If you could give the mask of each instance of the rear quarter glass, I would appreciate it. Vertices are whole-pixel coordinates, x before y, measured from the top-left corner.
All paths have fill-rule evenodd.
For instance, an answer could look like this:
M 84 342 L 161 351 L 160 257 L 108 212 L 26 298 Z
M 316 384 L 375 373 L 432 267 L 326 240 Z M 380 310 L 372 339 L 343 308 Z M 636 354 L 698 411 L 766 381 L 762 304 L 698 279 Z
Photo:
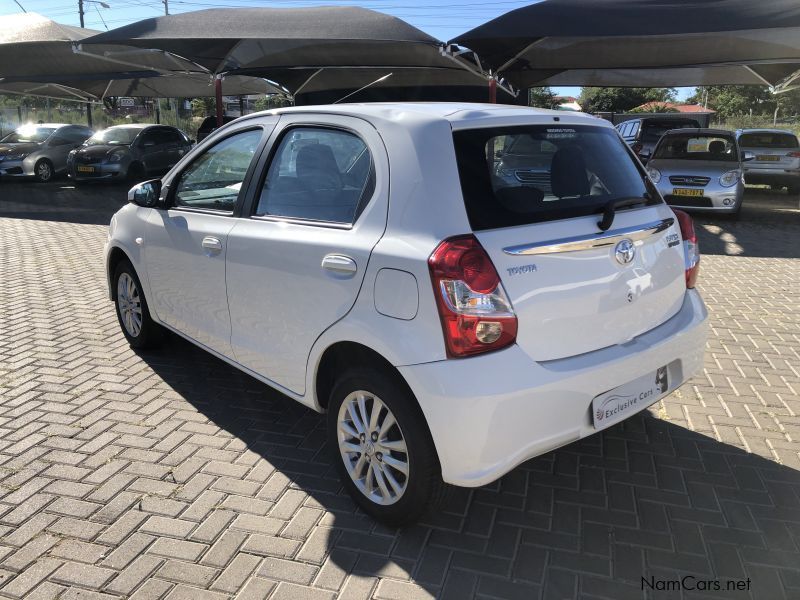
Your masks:
M 625 198 L 640 198 L 649 203 L 657 203 L 661 200 L 613 127 L 556 124 L 458 130 L 453 134 L 462 193 L 471 227 L 475 231 L 515 226 L 578 217 L 601 212 L 610 201 Z

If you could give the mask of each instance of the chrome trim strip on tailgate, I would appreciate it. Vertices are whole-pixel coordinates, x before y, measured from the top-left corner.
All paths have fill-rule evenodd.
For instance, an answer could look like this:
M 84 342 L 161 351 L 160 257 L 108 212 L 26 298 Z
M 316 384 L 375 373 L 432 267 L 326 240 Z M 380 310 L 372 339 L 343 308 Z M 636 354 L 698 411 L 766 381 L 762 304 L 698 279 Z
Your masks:
M 609 246 L 614 244 L 624 239 L 628 239 L 632 241 L 638 241 L 668 229 L 675 223 L 672 217 L 640 225 L 617 229 L 596 234 L 585 235 L 507 247 L 502 249 L 504 253 L 512 255 L 535 255 L 576 251 Z

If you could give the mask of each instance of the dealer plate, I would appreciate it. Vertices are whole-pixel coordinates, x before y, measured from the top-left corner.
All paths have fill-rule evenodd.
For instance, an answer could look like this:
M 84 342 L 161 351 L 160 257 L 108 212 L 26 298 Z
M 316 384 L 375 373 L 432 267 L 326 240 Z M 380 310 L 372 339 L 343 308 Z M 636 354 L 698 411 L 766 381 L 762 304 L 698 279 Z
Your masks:
M 86 166 L 77 166 L 76 169 L 79 172 L 89 173 L 93 173 L 96 169 L 94 167 Z
M 673 191 L 673 195 L 678 196 L 699 197 L 703 197 L 703 189 L 674 188 Z
M 664 396 L 669 388 L 667 367 L 663 366 L 651 373 L 595 397 L 592 402 L 593 425 L 596 430 L 604 429 L 621 421 L 652 404 Z

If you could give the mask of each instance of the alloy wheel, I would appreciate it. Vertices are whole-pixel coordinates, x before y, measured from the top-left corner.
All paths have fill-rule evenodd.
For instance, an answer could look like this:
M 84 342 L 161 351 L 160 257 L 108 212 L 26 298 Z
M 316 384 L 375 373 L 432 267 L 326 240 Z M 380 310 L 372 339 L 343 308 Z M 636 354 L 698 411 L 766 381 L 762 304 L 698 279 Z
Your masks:
M 36 173 L 40 181 L 46 182 L 50 180 L 52 176 L 52 168 L 48 162 L 42 161 L 37 165 L 36 169 Z
M 363 390 L 357 390 L 347 395 L 340 407 L 337 422 L 337 437 L 340 454 L 348 473 L 356 487 L 372 502 L 384 506 L 396 503 L 403 495 L 408 485 L 410 469 L 408 449 L 401 429 L 390 409 L 375 395 Z
M 120 315 L 123 324 L 128 334 L 132 337 L 138 337 L 142 328 L 142 304 L 137 284 L 131 275 L 123 272 L 118 279 L 117 284 L 117 302 Z

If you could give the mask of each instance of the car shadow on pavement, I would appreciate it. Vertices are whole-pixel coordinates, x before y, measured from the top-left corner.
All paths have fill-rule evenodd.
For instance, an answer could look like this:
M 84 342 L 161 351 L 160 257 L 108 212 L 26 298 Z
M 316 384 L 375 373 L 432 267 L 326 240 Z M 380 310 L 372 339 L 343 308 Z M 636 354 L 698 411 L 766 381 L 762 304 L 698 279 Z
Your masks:
M 127 191 L 132 186 L 128 183 L 112 183 L 94 182 L 78 186 L 72 181 L 62 176 L 49 183 L 41 184 L 30 181 L 0 181 L 0 218 L 10 218 L 83 224 L 108 225 L 113 214 L 127 203 Z
M 800 197 L 788 194 L 784 191 L 772 191 L 767 188 L 747 187 L 741 214 L 737 222 L 726 216 L 696 213 L 692 214 L 698 232 L 701 254 L 771 258 L 800 258 Z
M 743 450 L 734 432 L 728 444 L 645 412 L 603 432 L 523 464 L 494 484 L 473 490 L 456 489 L 440 511 L 430 513 L 417 524 L 397 531 L 380 525 L 359 511 L 342 489 L 325 438 L 323 418 L 172 334 L 161 350 L 139 354 L 153 372 L 198 412 L 195 416 L 182 413 L 184 418 L 220 428 L 213 436 L 230 440 L 219 446 L 254 454 L 252 460 L 230 452 L 231 469 L 263 460 L 273 469 L 271 478 L 253 498 L 272 507 L 266 515 L 290 520 L 288 505 L 324 510 L 303 546 L 284 556 L 296 562 L 322 563 L 326 556 L 341 572 L 391 579 L 397 586 L 397 597 L 419 594 L 451 598 L 487 597 L 496 598 L 762 598 L 771 600 L 800 597 L 800 472 Z M 746 591 L 728 591 L 728 581 L 742 581 Z M 722 590 L 696 588 L 707 580 Z M 173 408 L 186 412 L 186 404 L 175 402 Z M 673 395 L 666 404 L 682 402 Z

